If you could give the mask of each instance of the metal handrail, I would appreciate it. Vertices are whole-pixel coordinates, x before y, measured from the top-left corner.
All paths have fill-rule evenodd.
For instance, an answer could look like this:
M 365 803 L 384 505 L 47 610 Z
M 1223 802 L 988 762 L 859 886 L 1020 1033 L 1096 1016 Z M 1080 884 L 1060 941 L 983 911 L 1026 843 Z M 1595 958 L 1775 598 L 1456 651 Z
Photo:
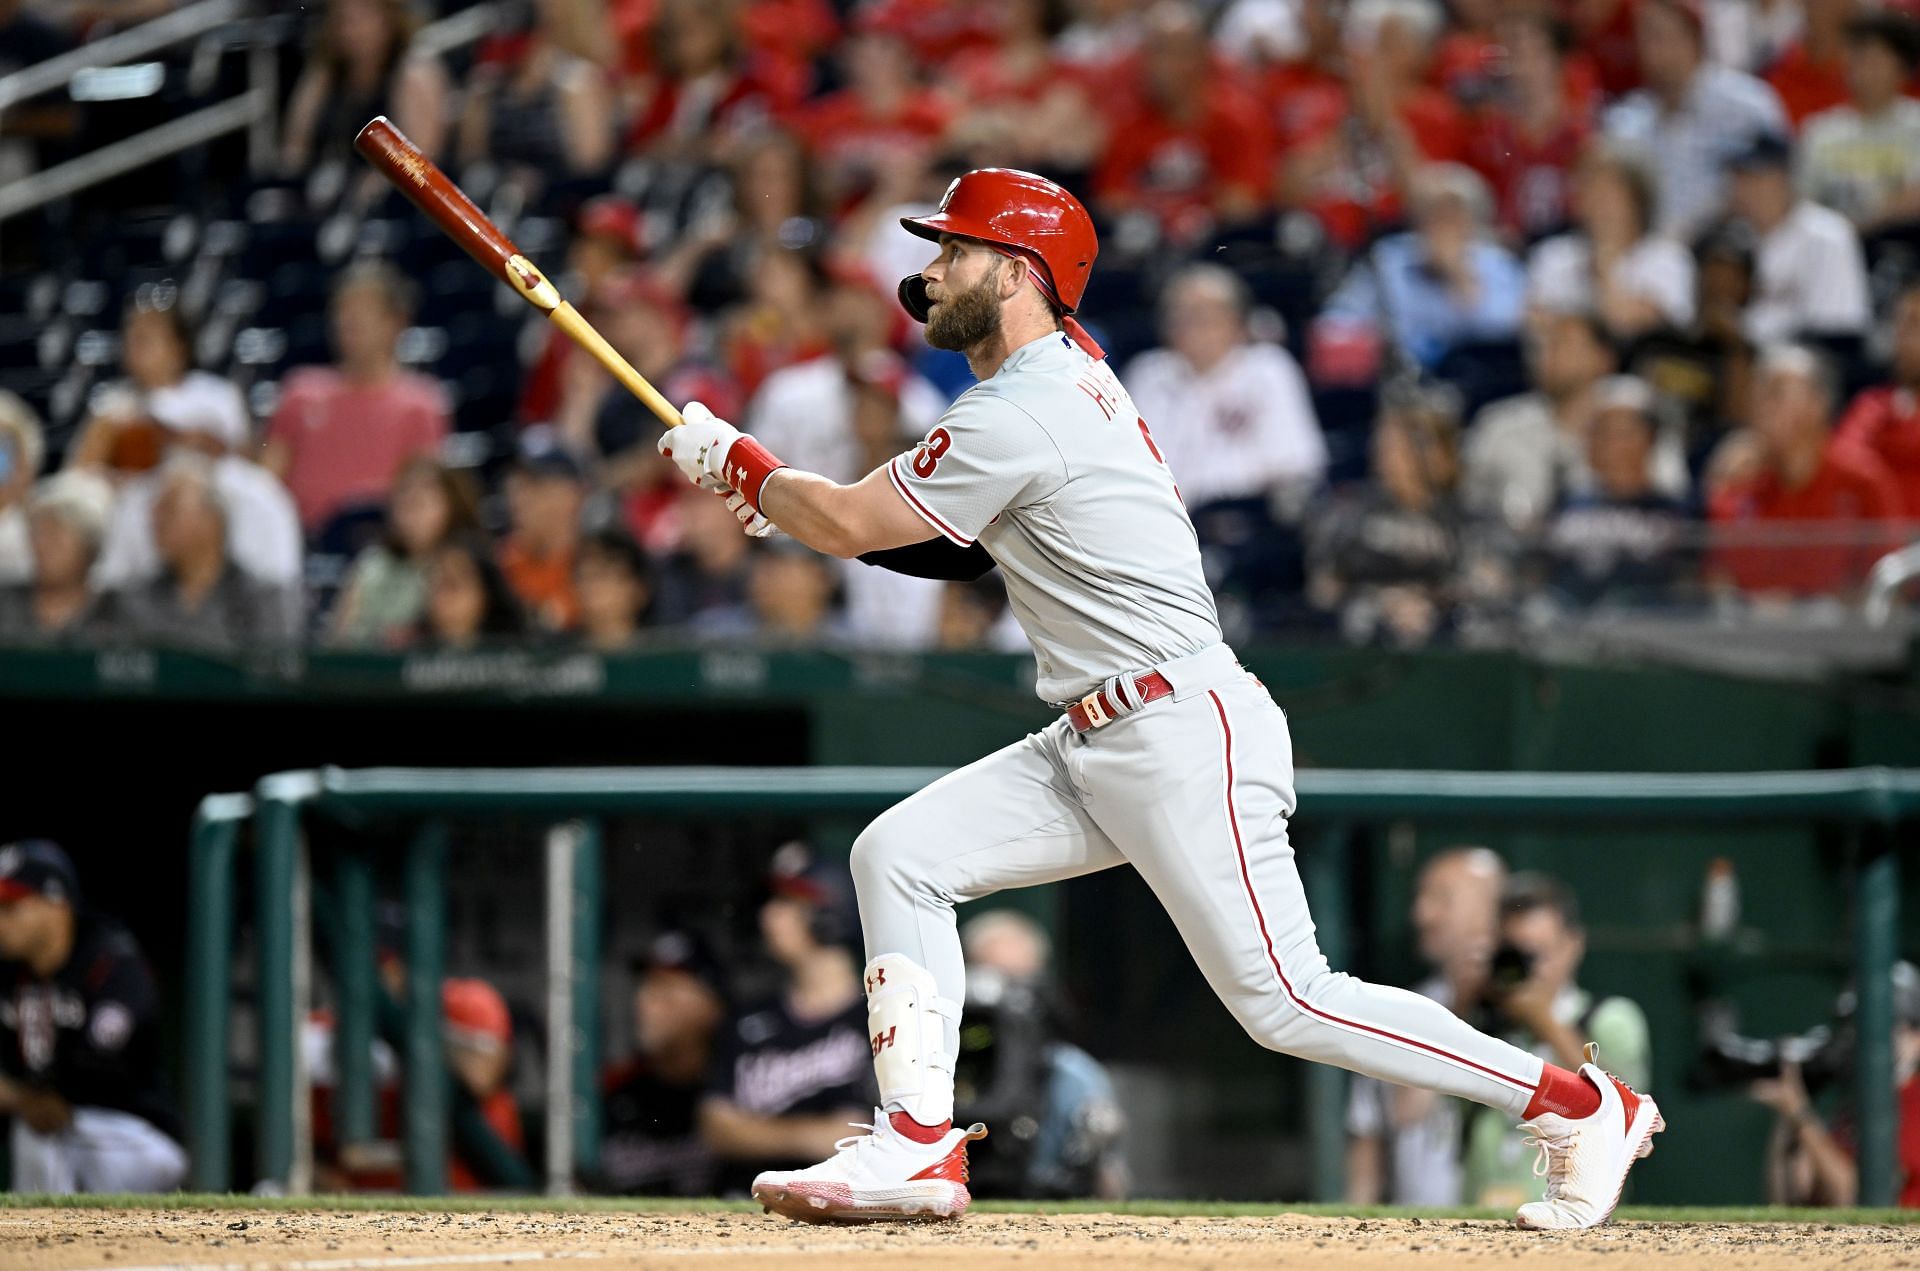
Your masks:
M 199 146 L 222 135 L 251 127 L 257 120 L 273 113 L 274 103 L 270 89 L 254 88 L 239 96 L 160 125 L 0 188 L 0 221 L 145 166 L 163 157 Z
M 1863 605 L 1864 618 L 1871 627 L 1884 627 L 1891 621 L 1894 605 L 1903 586 L 1920 576 L 1920 541 L 1887 554 L 1876 562 L 1869 574 L 1867 595 Z
M 227 23 L 248 15 L 251 0 L 202 0 L 187 7 L 24 68 L 0 79 L 0 109 L 66 85 L 77 71 L 113 65 L 144 57 L 173 45 L 194 40 Z

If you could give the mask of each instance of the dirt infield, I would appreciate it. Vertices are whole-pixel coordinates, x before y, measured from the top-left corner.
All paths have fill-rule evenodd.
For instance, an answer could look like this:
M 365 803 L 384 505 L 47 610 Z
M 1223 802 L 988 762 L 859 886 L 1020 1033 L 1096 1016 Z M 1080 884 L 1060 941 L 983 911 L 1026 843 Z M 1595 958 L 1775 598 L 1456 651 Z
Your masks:
M 156 1271 L 160 1267 L 208 1271 L 370 1271 L 557 1263 L 576 1268 L 703 1266 L 899 1267 L 905 1254 L 913 1271 L 991 1266 L 1131 1268 L 1261 1268 L 1513 1267 L 1519 1259 L 1546 1254 L 1555 1270 L 1703 1267 L 1799 1268 L 1840 1265 L 1860 1271 L 1920 1267 L 1920 1226 L 1766 1223 L 1622 1223 L 1587 1234 L 1528 1234 L 1497 1223 L 1415 1218 L 1361 1219 L 1279 1214 L 1271 1217 L 1156 1217 L 1104 1214 L 974 1214 L 956 1225 L 817 1229 L 749 1213 L 673 1212 L 268 1212 L 233 1209 L 126 1208 L 0 1210 L 0 1266 L 12 1271 Z

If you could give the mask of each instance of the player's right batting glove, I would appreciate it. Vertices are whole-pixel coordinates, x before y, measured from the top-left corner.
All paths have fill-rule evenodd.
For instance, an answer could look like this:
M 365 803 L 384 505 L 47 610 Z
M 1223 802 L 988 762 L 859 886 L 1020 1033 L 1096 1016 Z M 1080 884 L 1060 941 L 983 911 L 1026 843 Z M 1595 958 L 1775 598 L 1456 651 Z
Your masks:
M 657 444 L 660 454 L 671 459 L 689 480 L 702 488 L 719 494 L 730 489 L 738 493 L 757 517 L 760 513 L 760 494 L 768 477 L 784 465 L 758 442 L 740 432 L 733 425 L 714 416 L 706 406 L 691 401 L 682 412 L 683 424 L 665 431 Z

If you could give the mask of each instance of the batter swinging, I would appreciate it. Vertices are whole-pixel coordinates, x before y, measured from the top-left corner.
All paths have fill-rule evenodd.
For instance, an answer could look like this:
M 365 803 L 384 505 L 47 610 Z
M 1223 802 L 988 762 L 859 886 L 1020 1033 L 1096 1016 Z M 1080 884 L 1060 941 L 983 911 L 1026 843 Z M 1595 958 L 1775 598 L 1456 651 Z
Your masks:
M 726 497 L 750 534 L 780 529 L 817 550 L 927 577 L 972 578 L 999 564 L 1012 608 L 1036 651 L 1039 695 L 1064 711 L 1051 726 L 940 780 L 878 818 L 851 853 L 867 952 L 869 1028 L 883 1107 L 824 1164 L 758 1176 L 752 1192 L 770 1210 L 812 1221 L 958 1217 L 967 1207 L 965 1144 L 986 1130 L 953 1127 L 953 1071 L 965 980 L 953 906 L 999 891 L 1131 864 L 1163 903 L 1214 990 L 1255 1040 L 1271 1049 L 1490 1105 L 1523 1120 L 1546 1161 L 1546 1197 L 1518 1210 L 1523 1227 L 1592 1227 L 1612 1213 L 1630 1167 L 1664 1126 L 1655 1104 L 1589 1063 L 1574 1074 L 1477 1031 L 1431 1000 L 1331 971 L 1319 950 L 1286 829 L 1296 804 L 1287 720 L 1223 641 L 1191 524 L 1146 423 L 1073 314 L 1098 248 L 1087 211 L 1059 185 L 1026 172 L 983 168 L 953 182 L 935 214 L 902 223 L 940 248 L 936 259 L 900 285 L 900 298 L 935 346 L 964 352 L 978 380 L 914 449 L 848 487 L 791 468 L 695 402 L 659 445 L 692 480 Z

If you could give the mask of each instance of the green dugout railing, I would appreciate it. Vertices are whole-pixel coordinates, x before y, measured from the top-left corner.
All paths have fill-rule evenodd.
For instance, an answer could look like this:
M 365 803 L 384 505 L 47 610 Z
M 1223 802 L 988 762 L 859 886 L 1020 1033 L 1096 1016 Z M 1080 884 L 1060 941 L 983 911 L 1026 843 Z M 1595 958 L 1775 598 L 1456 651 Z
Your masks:
M 416 824 L 401 867 L 409 913 L 405 1144 L 409 1190 L 442 1191 L 449 1130 L 437 987 L 443 962 L 445 845 L 449 823 L 505 817 L 559 823 L 547 855 L 549 1190 L 562 1191 L 597 1152 L 596 1039 L 600 832 L 595 817 L 618 815 L 703 818 L 764 814 L 827 816 L 876 813 L 945 774 L 930 768 L 692 768 L 316 771 L 268 776 L 252 795 L 210 795 L 195 819 L 190 868 L 187 1070 L 194 1187 L 208 1192 L 230 1189 L 229 986 L 235 917 L 234 868 L 242 826 L 253 821 L 259 1039 L 256 1174 L 293 1192 L 309 1187 L 308 1093 L 298 1041 L 310 984 L 309 877 L 302 820 L 315 816 L 350 826 L 378 820 Z M 1318 847 L 1301 855 L 1323 950 L 1336 967 L 1345 962 L 1345 844 L 1355 824 L 1407 819 L 1553 824 L 1668 822 L 1733 824 L 1827 822 L 1855 834 L 1855 956 L 1860 1044 L 1855 1063 L 1861 1204 L 1891 1204 L 1896 1116 L 1892 1075 L 1892 971 L 1899 945 L 1897 825 L 1920 817 L 1920 770 L 1867 769 L 1741 774 L 1578 774 L 1302 770 L 1295 830 Z M 372 864 L 351 851 L 334 864 L 339 916 L 334 974 L 338 989 L 336 1116 L 344 1142 L 366 1137 L 372 1130 L 373 1093 L 367 1056 L 373 1032 Z M 1309 1115 L 1316 1191 L 1333 1199 L 1341 1188 L 1344 1073 L 1316 1065 Z

